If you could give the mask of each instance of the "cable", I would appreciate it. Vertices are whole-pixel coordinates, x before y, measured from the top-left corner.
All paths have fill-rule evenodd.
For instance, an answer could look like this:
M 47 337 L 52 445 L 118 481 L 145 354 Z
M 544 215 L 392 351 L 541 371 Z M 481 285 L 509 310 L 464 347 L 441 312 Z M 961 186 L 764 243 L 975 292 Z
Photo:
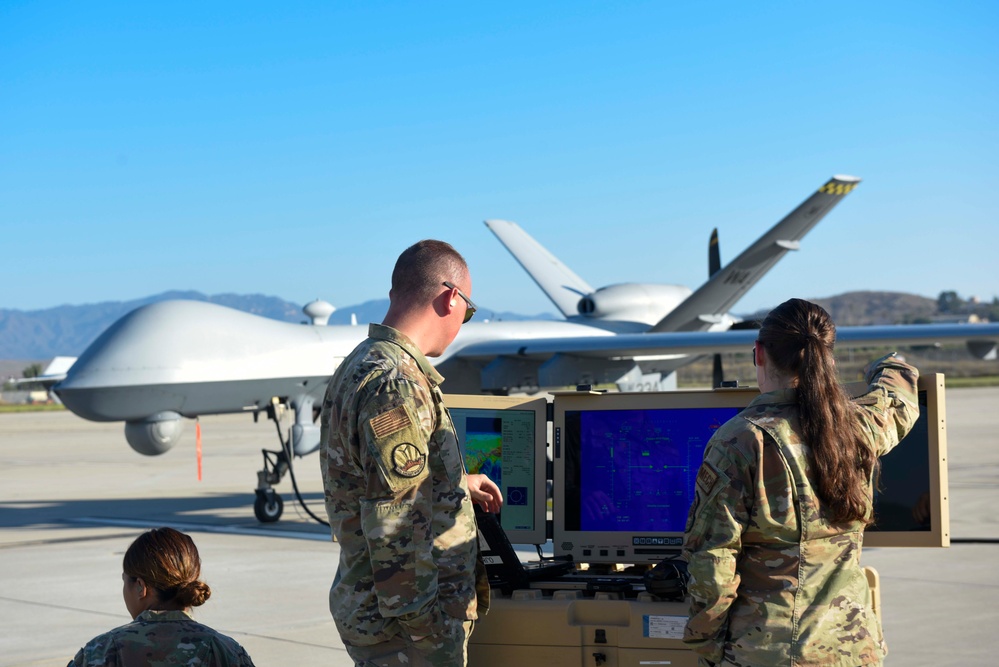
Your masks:
M 282 447 L 282 452 L 285 458 L 295 495 L 300 505 L 309 516 L 317 522 L 328 527 L 330 526 L 329 522 L 319 517 L 310 510 L 301 494 L 298 487 L 294 471 L 293 459 L 294 457 L 291 448 L 291 434 L 286 440 L 281 431 L 280 424 L 276 418 L 274 420 L 277 430 L 278 437 Z
M 286 442 L 282 437 L 282 446 L 284 450 L 288 465 L 288 470 L 295 495 L 304 511 L 317 522 L 328 527 L 330 526 L 329 522 L 319 517 L 313 513 L 304 500 L 299 490 L 294 472 L 293 459 L 293 454 L 291 450 L 291 439 L 290 435 Z

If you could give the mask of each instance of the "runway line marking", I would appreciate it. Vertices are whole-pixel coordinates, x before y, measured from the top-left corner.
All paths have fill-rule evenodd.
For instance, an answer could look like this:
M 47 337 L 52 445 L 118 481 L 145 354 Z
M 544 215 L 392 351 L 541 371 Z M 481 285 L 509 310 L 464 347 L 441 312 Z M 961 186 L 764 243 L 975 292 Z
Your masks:
M 0 544 L 0 549 L 9 549 L 16 548 L 80 542 L 98 541 L 107 539 L 128 538 L 134 538 L 135 535 L 123 533 L 116 533 L 108 535 L 103 535 L 44 539 Z
M 107 518 L 97 517 L 78 517 L 71 519 L 67 519 L 67 523 L 140 528 L 154 528 L 164 526 L 168 526 L 182 531 L 241 535 L 332 542 L 330 535 L 326 534 L 297 531 L 277 531 L 246 527 L 204 524 L 169 521 L 152 521 L 132 519 Z

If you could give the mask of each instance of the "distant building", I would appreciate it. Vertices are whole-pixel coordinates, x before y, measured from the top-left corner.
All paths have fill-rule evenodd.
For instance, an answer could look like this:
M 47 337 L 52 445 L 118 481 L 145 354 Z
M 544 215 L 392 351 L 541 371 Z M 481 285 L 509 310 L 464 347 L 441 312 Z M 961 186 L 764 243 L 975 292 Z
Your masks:
M 950 314 L 936 315 L 929 318 L 930 322 L 936 324 L 968 324 L 987 323 L 991 320 L 985 317 L 982 317 L 974 313 L 968 314 Z
M 29 391 L 27 398 L 26 403 L 31 404 L 45 404 L 52 403 L 51 397 L 47 391 L 43 390 L 39 390 L 35 391 Z

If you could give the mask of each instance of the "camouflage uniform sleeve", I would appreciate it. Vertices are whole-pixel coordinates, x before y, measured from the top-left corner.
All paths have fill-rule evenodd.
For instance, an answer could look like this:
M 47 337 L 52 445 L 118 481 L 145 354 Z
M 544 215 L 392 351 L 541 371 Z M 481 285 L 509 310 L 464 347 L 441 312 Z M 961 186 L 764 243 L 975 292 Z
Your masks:
M 217 644 L 217 649 L 214 654 L 215 662 L 215 667 L 255 667 L 250 657 L 243 647 L 230 637 L 221 636 L 230 641 L 224 644 Z
M 919 416 L 917 386 L 918 370 L 900 360 L 894 352 L 871 363 L 865 379 L 868 384 L 867 392 L 854 400 L 863 412 L 862 419 L 866 436 L 878 455 L 883 455 L 895 447 L 909 432 Z
M 112 632 L 107 632 L 94 638 L 78 651 L 73 660 L 68 663 L 68 667 L 92 667 L 97 665 L 109 667 L 113 667 L 118 664 L 117 645 L 114 640 Z
M 433 558 L 432 505 L 433 496 L 429 444 L 434 425 L 432 400 L 426 388 L 416 383 L 404 380 L 395 380 L 372 396 L 361 408 L 359 422 L 362 438 L 361 462 L 367 478 L 367 488 L 360 503 L 361 523 L 368 549 L 379 612 L 384 618 L 395 618 L 411 636 L 424 636 L 434 634 L 441 629 L 442 619 L 437 602 L 437 568 Z
M 708 664 L 721 662 L 728 623 L 728 610 L 735 598 L 740 579 L 736 566 L 742 543 L 742 534 L 749 521 L 752 504 L 752 488 L 750 467 L 731 446 L 741 435 L 732 435 L 730 429 L 728 435 L 720 431 L 709 442 L 695 484 L 695 498 L 690 510 L 685 533 L 684 556 L 688 563 L 690 610 L 683 640 Z M 743 437 L 756 437 L 753 431 L 742 431 Z

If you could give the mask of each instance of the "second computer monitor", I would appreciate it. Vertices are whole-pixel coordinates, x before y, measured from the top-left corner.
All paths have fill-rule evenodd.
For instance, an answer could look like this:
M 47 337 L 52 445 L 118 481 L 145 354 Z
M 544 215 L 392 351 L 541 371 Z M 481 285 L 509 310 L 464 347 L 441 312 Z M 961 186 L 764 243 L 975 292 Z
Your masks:
M 553 548 L 555 555 L 571 555 L 576 562 L 649 563 L 680 553 L 689 508 L 695 496 L 694 486 L 706 444 L 716 430 L 760 393 L 755 389 L 618 394 L 572 393 L 555 395 L 554 405 Z M 920 416 L 911 432 L 894 450 L 882 457 L 874 504 L 875 522 L 865 533 L 866 546 L 948 546 L 949 529 L 943 375 L 921 376 L 918 395 Z M 847 388 L 856 395 L 867 388 L 854 383 Z
M 652 563 L 679 553 L 696 478 L 706 445 L 715 431 L 742 409 L 758 391 L 736 390 L 616 394 L 573 393 L 555 395 L 554 452 L 553 547 L 555 555 L 568 555 L 580 562 L 633 563 Z

